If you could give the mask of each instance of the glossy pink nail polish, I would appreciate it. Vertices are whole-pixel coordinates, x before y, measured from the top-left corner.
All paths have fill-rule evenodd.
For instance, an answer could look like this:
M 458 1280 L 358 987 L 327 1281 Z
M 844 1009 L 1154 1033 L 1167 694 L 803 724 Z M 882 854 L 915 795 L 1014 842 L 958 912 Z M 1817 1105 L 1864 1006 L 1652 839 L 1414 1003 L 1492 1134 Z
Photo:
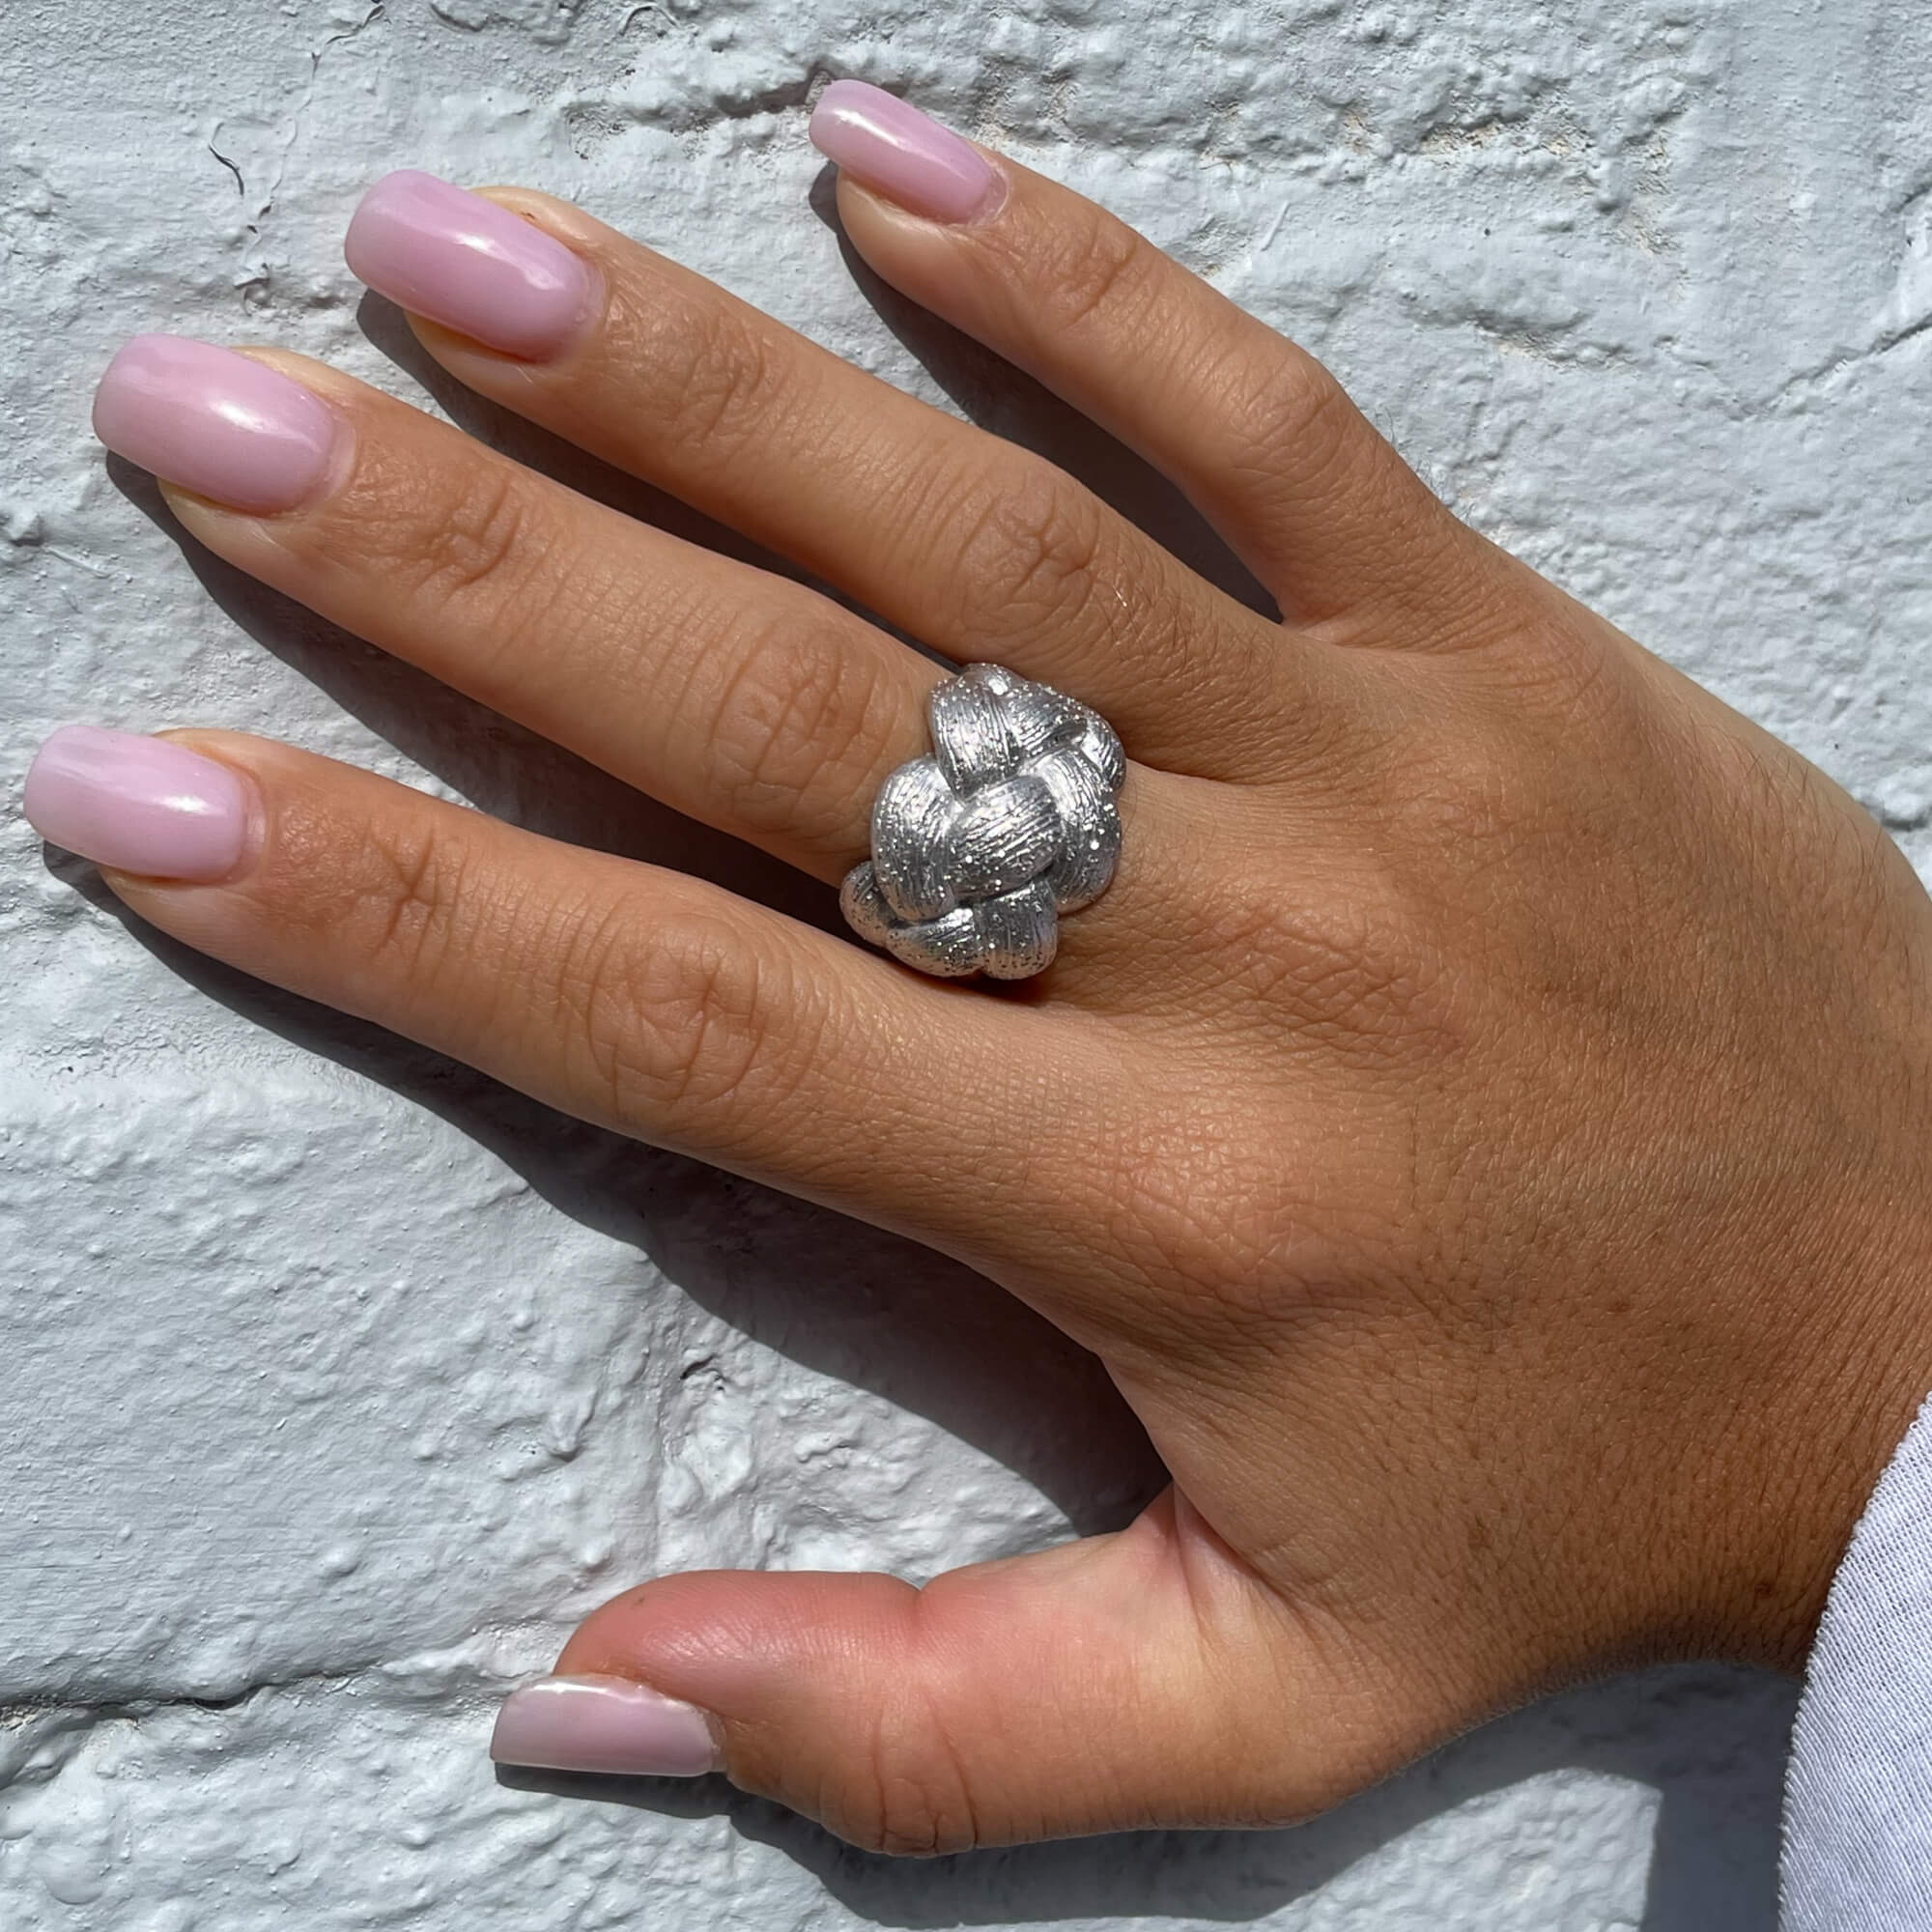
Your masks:
M 70 725 L 53 732 L 42 747 L 27 775 L 22 808 L 30 823 L 48 841 L 114 869 L 186 882 L 205 882 L 228 876 L 242 860 L 248 835 L 249 793 L 236 771 L 165 739 L 86 725 Z
M 512 1691 L 499 1710 L 489 1751 L 495 1761 L 523 1767 L 640 1776 L 696 1776 L 722 1768 L 722 1754 L 706 1716 L 696 1708 L 618 1677 L 552 1676 Z
M 327 471 L 338 431 L 338 419 L 317 396 L 280 372 L 226 349 L 171 334 L 147 334 L 132 338 L 114 356 L 97 387 L 93 410 L 94 431 L 108 448 L 175 484 L 241 511 L 266 515 L 294 507 L 317 487 Z
M 564 348 L 588 317 L 593 282 L 587 264 L 556 240 L 502 207 L 426 173 L 405 169 L 386 176 L 367 192 L 351 220 L 345 242 L 345 259 L 355 277 L 400 305 L 507 355 L 529 360 L 545 360 Z
M 1004 192 L 1004 178 L 974 146 L 902 100 L 867 83 L 839 79 L 824 90 L 811 117 L 809 134 L 818 150 L 867 187 L 915 215 L 942 223 L 962 222 L 991 211 Z

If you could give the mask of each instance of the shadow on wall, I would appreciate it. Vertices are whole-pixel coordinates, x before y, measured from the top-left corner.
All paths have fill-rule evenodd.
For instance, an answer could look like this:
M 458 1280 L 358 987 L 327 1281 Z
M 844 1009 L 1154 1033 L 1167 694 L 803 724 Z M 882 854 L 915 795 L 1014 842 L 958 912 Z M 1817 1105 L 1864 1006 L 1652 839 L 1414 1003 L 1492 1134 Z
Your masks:
M 1546 1888 L 1561 1924 L 1630 1932 L 1772 1932 L 1776 1920 L 1776 1858 L 1783 1756 L 1796 1688 L 1771 1676 L 1708 1666 L 1673 1668 L 1590 1687 L 1491 1724 L 1321 1819 L 1287 1831 L 1148 1832 L 909 1861 L 859 1852 L 771 1802 L 745 1796 L 720 1778 L 682 1782 L 498 1770 L 500 1783 L 677 1815 L 726 1815 L 744 1836 L 778 1848 L 812 1873 L 852 1914 L 882 1926 L 917 1928 L 1063 1920 L 1258 1921 L 1329 1888 L 1363 1860 L 1456 1812 L 1455 1859 L 1460 1866 L 1482 1842 L 1506 1876 L 1510 1898 L 1531 1901 Z M 1508 1821 L 1485 1829 L 1478 1814 L 1492 1796 L 1533 1777 L 1624 1778 L 1661 1790 L 1647 1896 L 1640 1920 L 1589 1921 L 1562 1910 L 1575 1866 L 1588 1858 L 1540 1832 L 1495 1855 L 1498 1839 L 1508 1842 Z M 1384 1894 L 1378 1912 L 1373 1874 L 1365 1874 L 1359 1907 L 1373 1916 L 1335 1922 L 1406 1925 L 1411 1915 L 1458 1902 L 1416 1895 L 1412 1871 L 1439 1868 L 1435 1860 L 1416 1861 L 1399 1897 Z M 1353 1899 L 1330 1897 L 1350 1916 Z
M 1095 1361 L 1019 1303 L 954 1264 L 724 1175 L 583 1125 L 382 1030 L 281 992 L 185 950 L 125 915 L 87 867 L 56 860 L 57 869 L 184 977 L 234 1010 L 435 1112 L 488 1148 L 562 1212 L 645 1253 L 693 1299 L 766 1347 L 920 1413 L 1015 1470 L 1086 1534 L 1128 1520 L 1165 1479 L 1147 1438 Z M 505 1782 L 684 1815 L 727 1814 L 738 1833 L 784 1851 L 862 1918 L 906 1928 L 1080 1918 L 1257 1919 L 1324 1887 L 1385 1844 L 1532 1776 L 1587 1773 L 1662 1788 L 1644 1932 L 1768 1932 L 1774 1923 L 1778 1793 L 1794 1691 L 1778 1680 L 1703 1667 L 1587 1689 L 1487 1727 L 1326 1818 L 1292 1832 L 1140 1833 L 909 1863 L 859 1854 L 793 1814 L 709 1778 L 693 1784 L 503 1773 Z M 242 629 L 478 807 L 550 836 L 695 871 L 834 931 L 840 929 L 832 892 L 725 836 L 693 824 L 389 656 L 364 645 L 208 554 L 185 536 L 146 474 L 110 460 L 117 486 L 175 537 L 211 595 Z M 972 419 L 1058 461 L 1243 603 L 1272 614 L 1268 599 L 1166 481 L 1041 389 L 878 283 L 847 247 L 848 267 L 888 326 Z M 760 566 L 800 575 L 727 530 L 473 396 L 428 359 L 396 311 L 372 295 L 359 311 L 366 332 L 473 436 L 626 512 Z M 719 1252 L 720 1191 L 743 1197 L 737 1244 Z M 1521 1850 L 1523 1881 L 1561 1856 L 1540 1846 Z M 827 175 L 812 205 L 834 226 Z

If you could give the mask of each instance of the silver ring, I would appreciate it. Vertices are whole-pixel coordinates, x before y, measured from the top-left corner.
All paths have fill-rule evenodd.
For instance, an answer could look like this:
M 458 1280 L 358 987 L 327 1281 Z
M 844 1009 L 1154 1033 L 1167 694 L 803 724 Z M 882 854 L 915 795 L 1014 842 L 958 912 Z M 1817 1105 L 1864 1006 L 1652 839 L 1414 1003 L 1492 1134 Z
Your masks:
M 1117 798 L 1127 765 L 1117 734 L 1094 710 L 1047 686 L 990 664 L 973 664 L 934 688 L 927 704 L 933 753 L 901 764 L 883 783 L 870 814 L 871 856 L 844 876 L 839 905 L 855 932 L 907 965 L 938 977 L 1028 978 L 1049 966 L 1057 950 L 1059 914 L 1090 905 L 1111 883 L 1122 838 Z

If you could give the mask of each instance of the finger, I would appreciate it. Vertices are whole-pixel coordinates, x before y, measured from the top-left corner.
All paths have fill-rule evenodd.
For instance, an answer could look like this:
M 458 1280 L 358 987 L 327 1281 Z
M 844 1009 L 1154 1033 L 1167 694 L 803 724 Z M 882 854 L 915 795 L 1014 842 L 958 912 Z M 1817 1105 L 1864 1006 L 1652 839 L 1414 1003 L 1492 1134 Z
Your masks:
M 1338 1721 L 1341 1706 L 1277 1599 L 1169 1492 L 1127 1531 L 944 1575 L 921 1589 L 884 1576 L 698 1572 L 651 1582 L 601 1607 L 569 1640 L 553 1678 L 511 1695 L 499 1718 L 492 1752 L 501 1761 L 557 1769 L 685 1775 L 720 1767 L 741 1787 L 778 1799 L 865 1848 L 919 1855 L 1138 1826 L 1275 1824 L 1338 1798 L 1355 1765 Z
M 869 804 L 890 770 L 926 749 L 924 698 L 939 673 L 901 644 L 816 592 L 636 523 L 483 447 L 455 429 L 317 362 L 270 351 L 249 356 L 172 337 L 137 337 L 115 357 L 96 396 L 96 425 L 109 445 L 170 480 L 169 501 L 191 533 L 218 554 L 343 626 L 692 815 L 754 842 L 824 879 L 836 878 L 867 852 Z
M 969 1245 L 998 1189 L 1018 1190 L 1058 1108 L 1062 1033 L 1043 1009 L 947 995 L 945 988 L 700 880 L 554 842 L 338 763 L 265 740 L 211 731 L 156 739 L 72 726 L 49 739 L 28 779 L 27 812 L 43 836 L 102 863 L 115 894 L 151 923 L 213 957 L 450 1054 L 561 1110 L 954 1247 Z M 1107 1081 L 1097 1056 L 1077 1079 Z
M 831 881 L 867 855 L 872 807 L 893 769 L 929 748 L 928 701 L 940 675 L 928 662 L 818 593 L 636 524 L 473 442 L 447 425 L 307 359 L 264 351 L 247 356 L 177 338 L 143 337 L 118 355 L 97 396 L 96 424 L 111 446 L 188 483 L 168 496 L 187 528 L 220 554 L 323 613 L 672 805 Z M 1142 769 L 1119 806 L 1133 857 L 1069 945 L 1068 969 L 1117 959 L 1121 932 L 1140 942 L 1188 917 L 1175 891 L 1198 838 L 1197 784 Z M 1013 907 L 1043 944 L 1047 920 L 1035 895 Z M 920 935 L 897 927 L 886 943 L 902 953 Z M 1003 847 L 988 857 L 1009 866 L 1025 855 Z
M 909 634 L 956 658 L 989 658 L 1060 686 L 1102 709 L 1144 761 L 1206 771 L 1278 649 L 1273 628 L 1196 575 L 1056 466 L 935 410 L 845 363 L 707 281 L 557 201 L 510 189 L 483 198 L 414 173 L 379 183 L 353 218 L 346 250 L 356 274 L 408 307 L 425 347 L 469 385 L 792 558 Z M 590 293 L 551 304 L 548 335 L 530 325 L 531 279 L 587 275 Z M 478 239 L 500 250 L 502 272 L 478 277 Z
M 1137 450 L 1173 478 L 1293 616 L 1314 622 L 1402 594 L 1463 557 L 1467 535 L 1377 432 L 1321 365 L 1094 204 L 1004 157 L 984 153 L 879 89 L 840 80 L 823 94 L 811 122 L 812 138 L 840 167 L 838 205 L 846 234 L 870 267 L 906 295 L 1018 364 Z

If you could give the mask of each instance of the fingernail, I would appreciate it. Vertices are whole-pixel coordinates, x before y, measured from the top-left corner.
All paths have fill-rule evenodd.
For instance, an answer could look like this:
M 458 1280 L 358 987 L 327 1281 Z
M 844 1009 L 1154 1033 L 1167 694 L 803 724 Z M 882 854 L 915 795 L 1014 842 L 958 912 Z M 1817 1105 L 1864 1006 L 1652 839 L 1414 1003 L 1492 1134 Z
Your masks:
M 132 338 L 114 356 L 97 387 L 93 411 L 94 432 L 108 448 L 165 479 L 234 508 L 252 513 L 270 513 L 294 507 L 314 489 L 327 469 L 337 431 L 337 418 L 313 393 L 276 370 L 227 349 L 169 334 L 146 334 Z
M 45 840 L 114 869 L 188 883 L 225 878 L 240 863 L 247 837 L 249 793 L 236 771 L 165 739 L 86 725 L 70 725 L 57 730 L 43 743 L 27 775 L 23 803 L 26 818 Z
M 899 99 L 867 83 L 847 79 L 833 82 L 821 96 L 810 123 L 810 136 L 818 150 L 863 184 L 915 215 L 940 222 L 961 222 L 989 211 L 1004 188 L 1003 177 L 973 145 Z
M 496 1762 L 530 1768 L 641 1776 L 695 1776 L 722 1769 L 722 1754 L 707 1718 L 697 1707 L 665 1696 L 628 1680 L 605 1676 L 554 1676 L 516 1690 L 500 1707 L 489 1751 Z
M 366 193 L 351 220 L 345 241 L 345 259 L 356 278 L 402 306 L 509 355 L 543 361 L 565 347 L 588 315 L 593 278 L 586 263 L 552 237 L 499 205 L 421 171 L 404 170 L 388 174 Z

